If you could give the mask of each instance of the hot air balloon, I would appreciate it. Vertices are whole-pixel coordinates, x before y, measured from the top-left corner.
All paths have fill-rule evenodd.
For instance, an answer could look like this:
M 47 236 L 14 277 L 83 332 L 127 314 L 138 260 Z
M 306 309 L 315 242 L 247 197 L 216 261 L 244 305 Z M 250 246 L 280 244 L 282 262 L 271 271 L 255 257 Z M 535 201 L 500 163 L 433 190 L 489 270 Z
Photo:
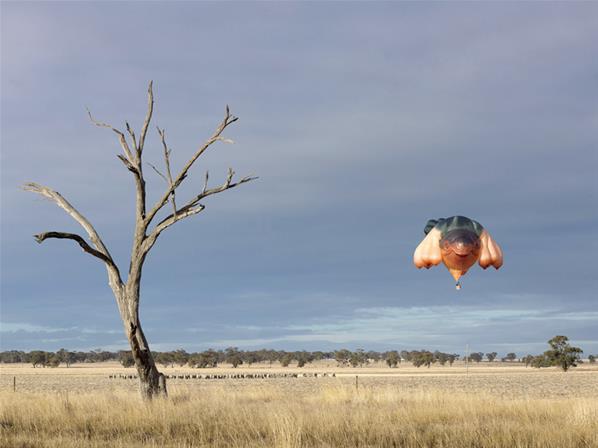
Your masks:
M 429 268 L 443 262 L 455 280 L 457 289 L 461 289 L 460 279 L 476 261 L 484 269 L 492 266 L 499 270 L 503 263 L 503 255 L 500 246 L 495 242 L 486 229 L 478 222 L 463 216 L 453 216 L 453 217 L 429 220 L 424 230 L 426 236 L 414 251 L 414 263 L 417 268 Z

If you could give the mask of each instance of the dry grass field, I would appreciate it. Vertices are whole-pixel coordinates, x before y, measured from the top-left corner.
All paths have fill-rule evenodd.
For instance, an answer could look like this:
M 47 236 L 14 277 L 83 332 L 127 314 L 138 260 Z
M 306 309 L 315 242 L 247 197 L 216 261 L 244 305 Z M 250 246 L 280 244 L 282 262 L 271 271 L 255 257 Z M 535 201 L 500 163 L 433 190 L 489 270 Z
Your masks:
M 212 447 L 552 447 L 556 448 L 598 447 L 598 369 L 585 365 L 565 374 L 553 368 L 540 370 L 502 363 L 473 365 L 466 371 L 464 366 L 420 368 L 402 365 L 396 370 L 377 366 L 358 369 L 337 368 L 332 364 L 321 364 L 302 369 L 284 369 L 261 366 L 233 370 L 280 372 L 297 371 L 337 373 L 335 378 L 283 378 L 220 380 L 169 380 L 170 399 L 142 403 L 136 392 L 136 380 L 108 379 L 109 374 L 135 372 L 108 363 L 100 365 L 75 365 L 69 368 L 33 368 L 23 365 L 0 365 L 0 446 L 5 447 Z M 198 373 L 199 369 L 167 368 L 166 374 Z M 234 371 L 222 366 L 217 372 Z M 13 392 L 13 377 L 17 390 Z

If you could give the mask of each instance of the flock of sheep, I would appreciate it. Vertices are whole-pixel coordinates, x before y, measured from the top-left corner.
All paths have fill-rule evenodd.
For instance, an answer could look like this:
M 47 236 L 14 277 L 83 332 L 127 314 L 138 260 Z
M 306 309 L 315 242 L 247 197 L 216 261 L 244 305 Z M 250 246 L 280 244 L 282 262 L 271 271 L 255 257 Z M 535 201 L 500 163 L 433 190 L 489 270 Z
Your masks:
M 164 375 L 168 379 L 204 379 L 208 380 L 219 379 L 255 379 L 278 378 L 291 378 L 314 377 L 335 377 L 336 373 L 237 373 L 231 374 L 182 374 Z M 138 379 L 137 375 L 133 374 L 112 374 L 108 376 L 111 379 Z

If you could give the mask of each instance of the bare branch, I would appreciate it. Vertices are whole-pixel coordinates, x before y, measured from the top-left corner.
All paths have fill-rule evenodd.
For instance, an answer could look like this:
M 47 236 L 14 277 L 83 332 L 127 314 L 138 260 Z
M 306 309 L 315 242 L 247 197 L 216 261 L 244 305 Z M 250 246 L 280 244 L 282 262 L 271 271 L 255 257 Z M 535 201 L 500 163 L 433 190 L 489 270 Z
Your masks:
M 203 193 L 205 193 L 207 190 L 209 177 L 209 173 L 210 172 L 206 171 L 204 185 L 202 192 Z
M 170 156 L 171 150 L 169 150 L 165 139 L 165 129 L 160 130 L 158 126 L 157 128 L 158 132 L 161 138 L 161 141 L 163 145 L 164 152 L 164 156 L 166 171 L 168 177 L 167 182 L 171 190 L 173 186 L 173 182 L 172 175 L 170 165 Z M 176 205 L 175 188 L 172 191 L 171 197 L 173 208 L 173 212 L 176 217 L 177 206 Z
M 118 135 L 121 146 L 126 156 L 118 155 L 116 156 L 121 160 L 128 170 L 134 173 L 136 186 L 136 204 L 137 216 L 145 220 L 145 209 L 146 205 L 145 192 L 145 182 L 143 176 L 140 153 L 136 144 L 135 135 L 128 122 L 126 122 L 127 131 L 131 137 L 137 151 L 136 156 L 138 157 L 134 157 L 130 149 L 123 132 L 106 123 L 95 120 L 88 108 L 87 110 L 89 117 L 92 123 L 100 127 L 105 127 L 111 129 Z M 151 82 L 150 84 L 150 92 L 151 90 Z M 153 103 L 153 96 L 152 98 L 152 105 Z
M 95 125 L 99 127 L 105 127 L 114 130 L 114 128 L 110 125 L 106 123 L 98 121 L 99 120 L 94 119 L 89 108 L 86 108 L 89 117 L 91 122 Z
M 131 137 L 133 144 L 134 148 L 138 148 L 137 147 L 136 137 L 134 132 L 130 126 L 128 122 L 125 122 L 127 131 Z
M 232 183 L 232 179 L 234 172 L 230 167 L 225 183 L 218 187 L 207 189 L 207 183 L 208 177 L 206 172 L 206 178 L 204 190 L 185 205 L 174 212 L 159 222 L 143 243 L 142 250 L 145 255 L 152 248 L 160 234 L 166 229 L 181 220 L 199 213 L 205 209 L 205 206 L 199 203 L 200 200 L 208 196 L 222 192 L 247 182 L 258 179 L 258 177 L 247 176 L 236 182 Z
M 193 198 L 180 208 L 174 213 L 169 215 L 157 224 L 156 227 L 152 233 L 156 232 L 164 223 L 169 222 L 167 227 L 171 225 L 175 222 L 188 216 L 190 216 L 198 212 L 189 214 L 187 213 L 199 204 L 202 210 L 206 207 L 198 203 L 207 196 L 208 196 L 222 192 L 247 182 L 258 179 L 258 177 L 247 176 L 234 183 L 232 182 L 232 178 L 234 171 L 230 169 L 225 183 L 217 187 L 209 189 L 204 188 L 202 192 Z
M 146 116 L 139 139 L 139 143 L 137 147 L 137 152 L 138 162 L 141 162 L 141 157 L 144 146 L 144 144 L 147 133 L 152 116 L 153 110 L 154 101 L 153 96 L 153 81 L 150 81 L 148 88 L 148 108 Z
M 63 197 L 63 196 L 47 187 L 34 183 L 26 183 L 23 188 L 27 191 L 30 191 L 41 195 L 51 200 L 64 210 L 84 228 L 99 253 L 103 255 L 108 268 L 112 275 L 117 281 L 117 285 L 122 285 L 119 271 L 110 254 L 97 232 L 90 222 Z
M 165 165 L 167 170 L 167 174 L 170 185 L 174 184 L 173 183 L 172 175 L 170 165 L 170 157 L 171 151 L 168 147 L 165 140 L 165 131 L 164 129 L 160 130 L 158 127 L 158 131 L 160 135 L 163 146 L 164 152 Z
M 111 259 L 101 252 L 92 248 L 82 237 L 76 234 L 61 232 L 46 232 L 39 234 L 33 236 L 40 245 L 44 240 L 49 238 L 70 239 L 76 241 L 81 247 L 84 251 L 98 258 L 106 263 L 110 264 L 112 263 Z
M 232 179 L 235 173 L 232 168 L 229 167 L 228 172 L 227 178 L 225 184 L 226 187 L 229 187 L 232 181 Z
M 104 127 L 110 129 L 118 135 L 119 141 L 122 148 L 129 162 L 128 166 L 125 162 L 125 164 L 129 170 L 129 165 L 133 166 L 134 166 L 134 159 L 124 135 L 121 131 L 106 123 L 95 120 L 92 115 L 89 109 L 87 109 L 88 114 L 90 119 L 93 124 L 99 127 Z M 130 129 L 129 127 L 127 122 L 127 128 Z
M 199 213 L 205 209 L 205 206 L 202 204 L 196 204 L 196 206 L 190 207 L 184 207 L 178 210 L 176 214 L 172 214 L 168 216 L 158 223 L 152 234 L 155 232 L 160 233 L 168 227 L 169 227 L 176 222 L 181 220 L 187 217 L 192 216 Z
M 238 118 L 230 114 L 230 110 L 227 104 L 225 116 L 210 138 L 204 142 L 187 163 L 173 181 L 172 185 L 162 196 L 147 215 L 145 224 L 148 226 L 159 210 L 165 205 L 173 191 L 177 188 L 186 177 L 189 170 L 198 158 L 215 142 L 219 140 L 222 133 L 226 127 L 238 120 Z
M 148 162 L 145 162 L 161 177 L 168 185 L 168 179 L 152 164 Z
M 203 211 L 206 207 L 199 203 L 198 206 L 181 211 L 182 209 L 170 215 L 160 222 L 147 238 L 144 240 L 142 250 L 143 254 L 147 254 L 151 248 L 152 248 L 160 234 L 167 228 L 179 221 L 190 216 L 195 215 Z
M 134 174 L 138 174 L 138 171 L 136 167 L 131 163 L 127 157 L 121 154 L 117 154 L 117 157 L 121 160 L 128 170 L 134 173 Z
M 258 179 L 258 176 L 246 176 L 236 182 L 232 182 L 233 177 L 235 173 L 230 167 L 228 173 L 225 183 L 219 186 L 209 189 L 204 189 L 201 194 L 198 195 L 187 204 L 196 204 L 204 198 L 208 196 L 222 192 L 235 187 L 242 184 Z

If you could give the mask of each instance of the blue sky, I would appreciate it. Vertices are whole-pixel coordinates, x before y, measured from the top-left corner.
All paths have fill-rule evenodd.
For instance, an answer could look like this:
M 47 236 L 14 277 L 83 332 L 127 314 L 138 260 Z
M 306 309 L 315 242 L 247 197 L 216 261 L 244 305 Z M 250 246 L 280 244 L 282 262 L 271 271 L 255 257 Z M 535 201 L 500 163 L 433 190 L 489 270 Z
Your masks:
M 598 101 L 598 3 L 251 3 L 2 2 L 1 349 L 125 349 L 126 342 L 102 264 L 69 241 L 50 240 L 38 246 L 31 235 L 51 230 L 81 233 L 77 225 L 60 208 L 20 189 L 24 182 L 35 181 L 58 190 L 92 221 L 124 272 L 126 268 L 134 219 L 132 179 L 115 156 L 120 150 L 113 134 L 90 124 L 84 107 L 89 107 L 97 118 L 122 128 L 126 119 L 138 130 L 145 112 L 147 82 L 154 80 L 155 124 L 167 129 L 175 169 L 181 166 L 220 121 L 227 103 L 240 119 L 225 134 L 237 143 L 216 145 L 196 166 L 178 197 L 190 196 L 201 187 L 206 168 L 214 181 L 224 180 L 229 165 L 241 175 L 256 174 L 259 180 L 205 201 L 206 211 L 173 227 L 163 235 L 147 260 L 142 285 L 141 319 L 153 349 L 255 348 L 302 349 L 433 349 L 462 352 L 466 344 L 478 351 L 541 353 L 552 336 L 565 333 L 587 353 L 598 353 L 598 280 L 594 255 L 598 247 Z M 504 249 L 506 263 L 499 271 L 471 268 L 459 293 L 444 267 L 418 272 L 410 260 L 428 219 L 460 214 L 480 220 Z M 160 166 L 163 157 L 155 131 L 146 144 L 145 160 Z M 146 169 L 150 202 L 163 192 L 162 180 Z

